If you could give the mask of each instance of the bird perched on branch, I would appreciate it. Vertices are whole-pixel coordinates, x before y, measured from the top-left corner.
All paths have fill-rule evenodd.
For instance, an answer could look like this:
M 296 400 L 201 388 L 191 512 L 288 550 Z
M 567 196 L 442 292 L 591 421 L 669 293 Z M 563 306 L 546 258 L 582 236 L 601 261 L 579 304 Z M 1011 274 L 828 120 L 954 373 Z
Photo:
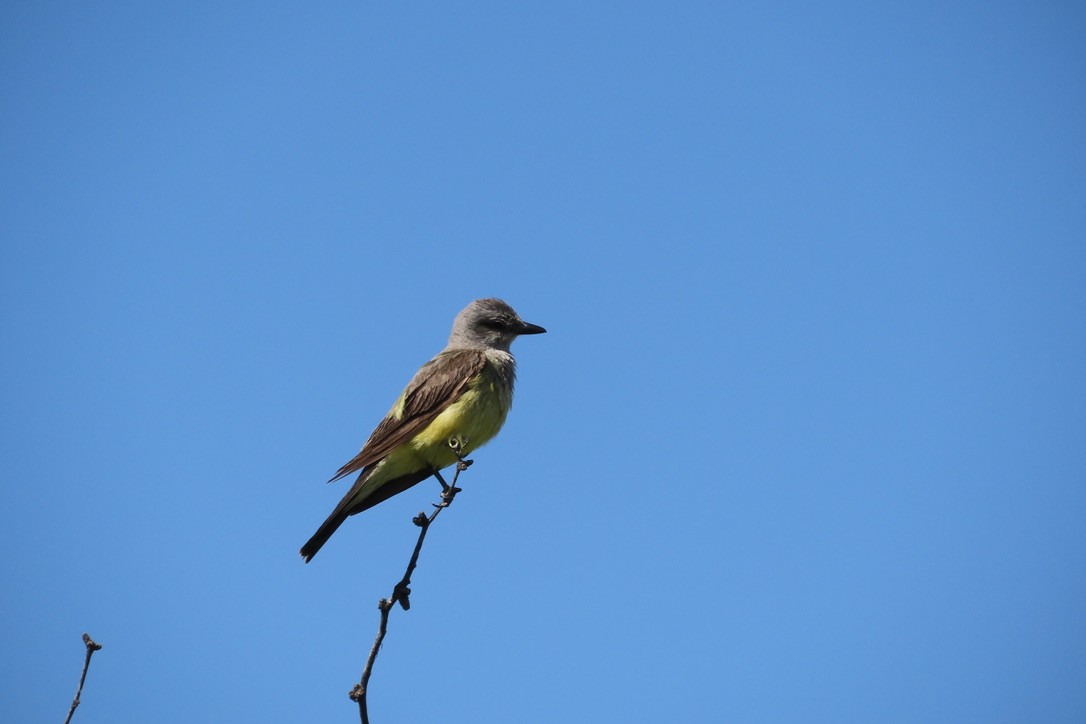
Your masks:
M 515 377 L 515 362 L 509 348 L 517 336 L 544 333 L 546 329 L 523 321 L 507 303 L 497 298 L 476 299 L 456 316 L 446 348 L 420 368 L 356 456 L 341 467 L 331 481 L 361 471 L 353 486 L 299 552 L 307 563 L 348 517 L 370 508 L 428 478 L 482 446 L 499 432 L 511 407 Z

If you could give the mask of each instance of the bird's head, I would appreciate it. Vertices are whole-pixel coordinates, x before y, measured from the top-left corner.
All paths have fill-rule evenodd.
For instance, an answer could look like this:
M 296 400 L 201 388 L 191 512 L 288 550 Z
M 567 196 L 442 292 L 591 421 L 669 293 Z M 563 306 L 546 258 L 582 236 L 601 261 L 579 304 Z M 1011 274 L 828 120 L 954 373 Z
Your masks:
M 456 316 L 449 340 L 449 346 L 460 348 L 496 349 L 508 352 L 512 341 L 520 335 L 545 333 L 545 329 L 537 325 L 525 322 L 508 304 L 501 300 L 493 298 L 486 298 L 473 301 Z

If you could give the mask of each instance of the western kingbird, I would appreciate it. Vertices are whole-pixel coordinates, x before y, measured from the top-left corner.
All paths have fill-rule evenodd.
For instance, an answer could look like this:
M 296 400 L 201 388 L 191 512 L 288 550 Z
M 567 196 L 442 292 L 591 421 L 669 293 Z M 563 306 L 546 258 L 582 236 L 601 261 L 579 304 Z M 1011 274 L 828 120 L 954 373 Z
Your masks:
M 446 348 L 420 368 L 356 456 L 340 468 L 330 482 L 361 470 L 356 482 L 300 552 L 307 563 L 349 516 L 362 512 L 428 478 L 485 444 L 499 432 L 511 407 L 515 375 L 515 361 L 510 352 L 511 342 L 520 335 L 545 333 L 546 329 L 523 321 L 508 304 L 496 298 L 475 300 L 456 316 Z

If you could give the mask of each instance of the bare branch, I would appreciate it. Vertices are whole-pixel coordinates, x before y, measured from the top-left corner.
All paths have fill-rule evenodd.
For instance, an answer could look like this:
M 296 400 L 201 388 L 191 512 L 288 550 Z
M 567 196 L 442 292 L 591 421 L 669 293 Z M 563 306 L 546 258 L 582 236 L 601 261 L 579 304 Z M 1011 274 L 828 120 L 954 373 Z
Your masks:
M 429 527 L 441 511 L 451 505 L 457 493 L 461 491 L 456 485 L 459 475 L 471 465 L 473 461 L 460 458 L 456 466 L 456 470 L 451 485 L 446 483 L 439 471 L 435 470 L 434 474 L 442 487 L 441 502 L 432 504 L 435 510 L 428 516 L 422 511 L 411 520 L 420 530 L 418 538 L 404 575 L 395 585 L 391 598 L 379 600 L 380 621 L 378 631 L 363 670 L 359 683 L 354 686 L 349 694 L 350 698 L 358 704 L 362 724 L 369 724 L 367 705 L 368 685 L 372 669 L 386 633 L 390 609 L 398 603 L 405 612 L 410 609 L 410 581 L 415 568 Z
M 91 658 L 94 652 L 101 649 L 101 645 L 93 641 L 88 633 L 83 633 L 82 638 L 86 648 L 86 655 L 81 677 L 79 681 L 78 687 L 64 724 L 69 724 L 76 709 L 79 705 L 81 695 L 87 675 Z

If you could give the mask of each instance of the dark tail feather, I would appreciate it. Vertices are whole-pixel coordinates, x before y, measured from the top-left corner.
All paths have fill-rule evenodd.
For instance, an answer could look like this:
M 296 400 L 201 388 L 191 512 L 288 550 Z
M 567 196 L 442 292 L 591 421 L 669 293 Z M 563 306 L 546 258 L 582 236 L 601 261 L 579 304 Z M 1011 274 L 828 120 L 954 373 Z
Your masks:
M 300 553 L 307 564 L 348 517 L 368 509 L 407 489 L 433 475 L 433 471 L 428 469 L 406 475 L 384 482 L 360 501 L 352 501 L 359 489 L 364 485 L 363 474 L 331 514 L 321 525 L 317 531 L 301 549 Z
M 323 522 L 316 532 L 300 549 L 300 553 L 307 564 L 310 561 L 333 534 L 347 518 L 349 514 L 345 510 L 341 510 L 337 508 L 337 510 Z

